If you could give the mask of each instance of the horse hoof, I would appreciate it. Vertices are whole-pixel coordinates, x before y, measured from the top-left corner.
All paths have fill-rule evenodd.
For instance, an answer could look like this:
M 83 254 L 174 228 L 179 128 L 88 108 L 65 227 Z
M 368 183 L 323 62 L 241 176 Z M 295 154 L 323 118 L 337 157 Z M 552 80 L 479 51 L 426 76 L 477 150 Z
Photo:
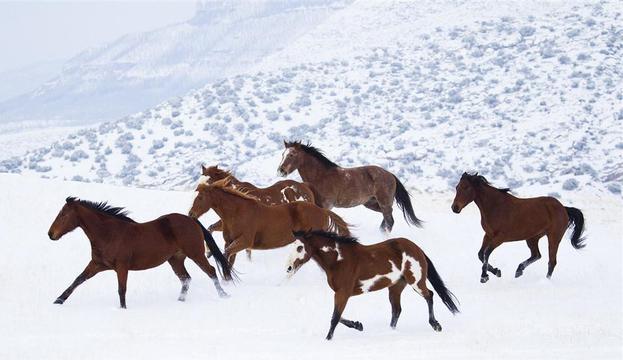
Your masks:
M 57 298 L 54 302 L 54 304 L 63 304 L 64 302 L 65 301 L 59 298 Z
M 500 278 L 502 273 L 501 274 L 501 270 L 497 269 L 495 269 L 495 275 L 499 278 Z
M 515 278 L 517 278 L 523 275 L 523 271 L 519 270 L 517 270 L 515 274 Z
M 185 302 L 185 297 L 180 297 L 179 296 L 178 301 L 183 302 Z
M 231 296 L 224 292 L 221 292 L 220 294 L 219 292 L 219 297 L 222 298 L 231 298 L 229 297 Z
M 362 322 L 361 324 L 358 320 L 356 323 L 355 321 L 355 329 L 361 331 L 363 331 L 363 327 Z
M 441 326 L 438 322 L 433 322 L 435 323 L 431 323 L 431 325 L 434 331 L 439 332 L 443 331 Z
M 489 280 L 489 276 L 488 275 L 486 276 L 481 277 L 480 281 L 481 283 L 485 283 Z

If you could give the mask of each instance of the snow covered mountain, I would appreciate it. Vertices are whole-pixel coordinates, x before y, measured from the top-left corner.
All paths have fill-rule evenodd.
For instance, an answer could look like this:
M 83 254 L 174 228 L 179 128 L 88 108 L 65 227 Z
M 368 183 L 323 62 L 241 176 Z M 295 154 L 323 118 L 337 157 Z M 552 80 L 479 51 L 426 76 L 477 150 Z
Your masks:
M 341 166 L 353 166 L 372 163 L 389 168 L 411 188 L 423 191 L 445 191 L 454 186 L 463 170 L 478 170 L 496 184 L 522 190 L 523 194 L 591 190 L 620 196 L 623 177 L 623 60 L 623 17 L 620 4 L 614 1 L 586 4 L 497 3 L 496 7 L 482 3 L 390 2 L 357 2 L 336 13 L 307 35 L 267 60 L 266 71 L 229 77 L 134 115 L 90 129 L 82 130 L 52 145 L 0 162 L 1 172 L 39 173 L 46 177 L 162 188 L 189 188 L 197 180 L 199 163 L 220 164 L 234 169 L 238 176 L 264 185 L 274 181 L 284 139 L 310 140 Z
M 331 13 L 344 6 L 349 1 L 319 0 L 277 1 L 259 1 L 207 2 L 200 6 L 195 16 L 188 21 L 148 32 L 128 35 L 104 46 L 82 52 L 64 64 L 62 72 L 36 89 L 19 96 L 0 102 L 0 125 L 13 124 L 27 121 L 24 126 L 82 124 L 114 119 L 154 106 L 167 99 L 204 85 L 209 81 L 248 70 L 265 56 L 281 49 L 325 19 Z

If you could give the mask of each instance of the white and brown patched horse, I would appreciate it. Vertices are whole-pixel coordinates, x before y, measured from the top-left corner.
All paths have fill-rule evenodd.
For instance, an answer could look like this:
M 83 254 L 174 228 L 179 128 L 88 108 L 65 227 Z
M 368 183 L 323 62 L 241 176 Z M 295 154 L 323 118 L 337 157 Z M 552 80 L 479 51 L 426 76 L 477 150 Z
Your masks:
M 317 205 L 329 209 L 335 207 L 346 208 L 363 205 L 369 209 L 383 214 L 383 220 L 380 227 L 382 231 L 391 232 L 394 224 L 393 211 L 393 204 L 395 199 L 407 222 L 421 228 L 421 220 L 415 216 L 408 191 L 395 175 L 380 167 L 371 165 L 351 168 L 342 168 L 330 160 L 318 149 L 308 144 L 304 144 L 299 141 L 289 142 L 284 142 L 285 149 L 278 170 L 283 177 L 297 170 L 305 183 L 312 184 Z
M 341 317 L 349 297 L 388 288 L 392 312 L 390 326 L 395 329 L 401 310 L 400 298 L 403 289 L 408 285 L 425 298 L 428 305 L 429 323 L 435 331 L 442 331 L 441 325 L 435 318 L 433 310 L 433 292 L 427 288 L 426 279 L 430 282 L 442 301 L 453 314 L 458 312 L 454 296 L 446 287 L 431 261 L 417 245 L 405 238 L 397 238 L 371 245 L 361 245 L 356 238 L 338 235 L 334 233 L 322 231 L 312 231 L 308 232 L 295 232 L 296 239 L 293 243 L 293 251 L 287 263 L 287 272 L 290 277 L 307 261 L 314 259 L 326 274 L 329 286 L 334 290 L 334 308 L 329 332 L 326 339 L 330 340 L 338 323 L 362 331 L 364 326 L 358 321 L 347 320 Z

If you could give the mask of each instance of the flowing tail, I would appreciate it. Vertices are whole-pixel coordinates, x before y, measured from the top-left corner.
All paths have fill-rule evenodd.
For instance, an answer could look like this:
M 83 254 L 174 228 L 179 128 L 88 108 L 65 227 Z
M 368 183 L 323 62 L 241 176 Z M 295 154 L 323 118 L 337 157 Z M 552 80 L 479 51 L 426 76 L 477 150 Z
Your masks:
M 217 245 L 214 239 L 208 230 L 203 226 L 199 220 L 195 219 L 195 220 L 200 227 L 203 233 L 206 244 L 213 256 L 216 261 L 217 267 L 222 278 L 226 280 L 233 280 L 233 272 L 230 266 L 228 261 Z
M 569 218 L 569 222 L 568 226 L 574 225 L 574 227 L 571 238 L 571 242 L 572 246 L 576 249 L 580 249 L 585 247 L 584 241 L 587 240 L 583 237 L 581 237 L 584 230 L 584 218 L 583 214 L 579 209 L 571 207 L 565 207 Z
M 404 186 L 394 174 L 396 185 L 395 199 L 399 207 L 402 211 L 405 219 L 408 223 L 416 226 L 422 228 L 422 221 L 415 216 L 413 208 L 410 199 L 410 195 Z
M 434 289 L 451 313 L 455 314 L 460 311 L 454 301 L 459 302 L 458 301 L 452 292 L 448 289 L 446 287 L 443 281 L 439 275 L 430 259 L 425 255 L 426 260 L 428 265 L 428 271 L 427 278 L 432 285 Z
M 340 216 L 329 210 L 325 210 L 327 213 L 329 220 L 327 231 L 334 232 L 341 236 L 350 236 L 349 224 L 344 221 Z

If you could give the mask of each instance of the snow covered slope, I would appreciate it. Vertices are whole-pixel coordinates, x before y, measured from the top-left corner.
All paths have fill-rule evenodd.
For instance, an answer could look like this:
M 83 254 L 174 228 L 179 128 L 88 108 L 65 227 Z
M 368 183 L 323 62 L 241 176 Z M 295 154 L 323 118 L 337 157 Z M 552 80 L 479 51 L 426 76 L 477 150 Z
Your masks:
M 148 32 L 128 35 L 101 47 L 86 50 L 64 64 L 62 72 L 35 90 L 0 103 L 0 124 L 30 121 L 23 126 L 47 125 L 52 121 L 55 125 L 72 124 L 82 124 L 105 120 L 112 120 L 156 105 L 162 101 L 203 85 L 211 80 L 246 71 L 265 56 L 281 49 L 326 18 L 331 13 L 345 5 L 349 1 L 319 0 L 277 1 L 250 1 L 206 2 L 189 21 Z
M 136 221 L 146 221 L 166 213 L 188 211 L 193 192 L 159 191 L 40 179 L 31 176 L 0 174 L 0 227 L 2 231 L 0 314 L 1 359 L 63 359 L 74 358 L 107 359 L 147 358 L 158 359 L 362 359 L 391 357 L 395 359 L 621 359 L 622 319 L 622 251 L 621 204 L 618 200 L 572 194 L 562 200 L 566 205 L 582 207 L 588 223 L 587 246 L 583 251 L 573 250 L 566 236 L 560 246 L 557 266 L 552 280 L 546 280 L 547 256 L 529 267 L 521 279 L 512 278 L 517 264 L 530 255 L 525 243 L 504 244 L 493 253 L 490 261 L 502 270 L 502 278 L 493 278 L 485 285 L 479 283 L 480 265 L 476 255 L 482 237 L 477 210 L 472 204 L 458 216 L 449 211 L 453 193 L 418 197 L 415 213 L 427 221 L 424 229 L 409 228 L 398 216 L 393 235 L 410 237 L 424 249 L 448 286 L 460 300 L 461 313 L 454 317 L 436 300 L 435 311 L 444 331 L 435 334 L 428 324 L 426 302 L 413 291 L 404 291 L 402 298 L 403 311 L 396 330 L 389 329 L 390 311 L 386 290 L 351 298 L 343 316 L 363 322 L 363 333 L 339 326 L 331 343 L 324 340 L 333 307 L 333 296 L 322 273 L 312 262 L 304 266 L 290 282 L 284 282 L 286 258 L 290 249 L 254 252 L 252 264 L 241 255 L 237 263 L 242 282 L 224 287 L 232 298 L 219 299 L 210 280 L 193 264 L 186 263 L 193 279 L 186 303 L 176 301 L 180 285 L 168 265 L 142 272 L 130 272 L 128 284 L 127 310 L 118 310 L 117 281 L 113 272 L 103 272 L 80 286 L 62 307 L 51 303 L 73 280 L 90 260 L 89 243 L 80 229 L 55 242 L 48 240 L 48 228 L 69 194 L 93 200 L 110 200 L 112 205 L 127 206 Z M 339 214 L 358 227 L 354 230 L 364 244 L 383 240 L 377 228 L 381 218 L 376 214 L 361 207 L 353 209 L 337 209 Z M 201 219 L 206 225 L 215 219 L 213 212 Z M 541 241 L 541 253 L 548 254 L 545 240 Z M 222 248 L 221 235 L 214 235 Z
M 416 6 L 411 2 L 357 3 L 336 14 L 366 12 L 367 16 L 344 19 L 344 31 L 355 31 L 354 44 L 365 35 L 358 34 L 365 28 L 371 35 L 377 32 L 375 27 L 348 25 L 356 22 L 400 24 L 394 38 L 401 37 L 401 44 L 371 49 L 356 47 L 332 60 L 297 64 L 255 74 L 230 77 L 140 113 L 90 129 L 82 130 L 51 145 L 0 162 L 0 170 L 7 172 L 36 173 L 48 177 L 162 188 L 187 188 L 195 184 L 199 163 L 221 164 L 234 169 L 240 177 L 262 184 L 274 183 L 284 139 L 310 140 L 343 167 L 372 163 L 387 167 L 412 188 L 424 191 L 444 191 L 454 186 L 463 170 L 478 170 L 499 186 L 518 188 L 521 192 L 564 193 L 588 188 L 620 195 L 623 176 L 623 79 L 622 72 L 623 33 L 620 3 L 581 4 L 537 11 L 516 11 L 518 16 L 498 16 L 501 10 L 481 3 L 451 25 L 446 23 L 420 28 L 421 24 L 435 23 L 455 7 L 446 6 L 446 12 L 429 9 L 430 18 L 415 17 L 413 25 L 404 19 Z M 304 57 L 304 49 L 294 51 Z M 335 19 L 325 22 L 331 27 Z

